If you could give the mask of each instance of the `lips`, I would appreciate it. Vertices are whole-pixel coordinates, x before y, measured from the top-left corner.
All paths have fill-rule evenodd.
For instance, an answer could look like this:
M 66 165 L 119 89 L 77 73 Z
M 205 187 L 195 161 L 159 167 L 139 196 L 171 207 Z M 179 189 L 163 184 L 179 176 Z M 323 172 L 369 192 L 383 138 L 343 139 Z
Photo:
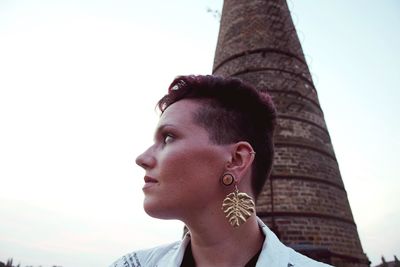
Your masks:
M 145 176 L 144 179 L 145 183 L 143 187 L 143 190 L 153 186 L 157 184 L 158 182 L 159 181 L 151 177 L 147 176 Z
M 144 179 L 145 183 L 156 183 L 159 182 L 155 179 L 151 177 L 147 176 L 145 176 Z

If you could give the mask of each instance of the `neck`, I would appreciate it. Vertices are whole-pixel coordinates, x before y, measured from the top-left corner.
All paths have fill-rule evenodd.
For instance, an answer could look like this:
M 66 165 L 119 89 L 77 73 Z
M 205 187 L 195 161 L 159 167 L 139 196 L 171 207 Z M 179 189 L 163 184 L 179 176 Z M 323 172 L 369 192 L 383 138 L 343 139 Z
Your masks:
M 190 230 L 191 238 L 191 243 L 193 256 L 198 267 L 205 266 L 244 266 L 259 250 L 262 246 L 264 240 L 264 236 L 258 224 L 256 216 L 253 214 L 244 224 L 237 228 L 230 226 L 222 211 L 220 216 L 209 216 L 208 218 L 187 222 L 187 225 Z

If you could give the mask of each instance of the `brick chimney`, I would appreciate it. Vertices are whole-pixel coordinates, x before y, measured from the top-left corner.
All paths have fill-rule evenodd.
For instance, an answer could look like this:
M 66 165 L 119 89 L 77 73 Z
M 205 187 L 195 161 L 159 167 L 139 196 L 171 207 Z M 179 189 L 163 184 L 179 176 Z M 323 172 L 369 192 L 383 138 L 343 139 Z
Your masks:
M 275 138 L 275 154 L 273 171 L 257 202 L 257 214 L 280 238 L 284 243 L 312 258 L 338 266 L 360 267 L 369 266 L 369 261 L 362 248 L 345 189 L 314 84 L 307 65 L 287 4 L 285 0 L 224 0 L 220 28 L 213 69 L 214 74 L 227 77 L 234 76 L 252 84 L 259 90 L 266 90 L 272 95 L 278 111 L 278 122 Z

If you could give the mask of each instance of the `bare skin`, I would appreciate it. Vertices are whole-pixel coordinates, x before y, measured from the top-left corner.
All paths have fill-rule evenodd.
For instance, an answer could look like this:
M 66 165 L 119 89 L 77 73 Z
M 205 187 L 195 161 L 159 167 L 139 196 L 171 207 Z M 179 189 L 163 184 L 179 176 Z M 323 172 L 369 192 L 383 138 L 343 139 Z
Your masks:
M 252 196 L 251 183 L 251 167 L 254 160 L 253 148 L 246 142 L 239 142 L 226 145 L 219 145 L 210 141 L 209 134 L 203 127 L 194 122 L 193 115 L 202 103 L 192 100 L 180 100 L 166 109 L 161 117 L 156 132 L 154 144 L 136 159 L 136 163 L 146 170 L 144 191 L 145 195 L 144 207 L 146 212 L 153 217 L 164 219 L 177 219 L 183 221 L 190 231 L 192 252 L 197 267 L 230 267 L 234 266 L 242 267 L 261 249 L 264 238 L 254 213 L 244 224 L 237 228 L 232 228 L 221 209 L 223 199 L 234 190 L 234 186 L 223 186 L 220 181 L 222 174 L 227 172 L 233 175 L 240 191 Z
M 213 221 L 212 223 L 221 223 L 224 227 L 220 227 L 214 224 L 208 224 L 214 226 L 196 225 L 189 227 L 191 234 L 191 243 L 193 256 L 197 267 L 232 266 L 243 267 L 258 251 L 262 246 L 264 240 L 264 236 L 259 227 L 254 215 L 243 225 L 239 229 L 227 228 L 224 222 Z

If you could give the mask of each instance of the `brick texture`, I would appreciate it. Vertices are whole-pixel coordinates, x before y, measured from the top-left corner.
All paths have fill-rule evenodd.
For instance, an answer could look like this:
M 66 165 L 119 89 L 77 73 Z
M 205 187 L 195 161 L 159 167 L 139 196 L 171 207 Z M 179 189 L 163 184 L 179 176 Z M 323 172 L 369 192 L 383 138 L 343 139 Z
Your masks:
M 268 92 L 272 95 L 278 111 L 278 123 L 275 135 L 275 143 L 276 153 L 271 177 L 263 189 L 257 203 L 257 213 L 279 236 L 283 242 L 313 258 L 341 267 L 354 267 L 369 266 L 369 261 L 363 251 L 335 155 L 314 84 L 304 57 L 300 43 L 285 0 L 225 0 L 222 13 L 220 30 L 212 73 L 226 77 L 234 76 L 252 84 L 259 90 Z

